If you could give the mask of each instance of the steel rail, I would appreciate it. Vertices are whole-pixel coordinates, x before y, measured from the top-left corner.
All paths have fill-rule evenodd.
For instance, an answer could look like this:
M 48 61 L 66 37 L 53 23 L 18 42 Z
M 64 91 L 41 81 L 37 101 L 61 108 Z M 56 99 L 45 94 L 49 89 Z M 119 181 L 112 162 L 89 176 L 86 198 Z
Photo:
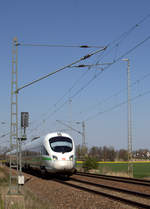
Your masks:
M 79 179 L 70 178 L 70 180 L 82 183 L 89 184 L 89 185 L 102 188 L 116 191 L 122 193 L 130 194 L 131 195 L 135 195 L 143 198 L 147 198 L 150 199 L 150 194 L 143 193 L 129 190 L 125 189 L 117 188 L 119 187 L 108 186 L 100 183 L 100 184 L 95 183 Z
M 100 191 L 98 191 L 91 189 L 85 187 L 80 185 L 81 186 L 72 183 L 61 180 L 55 179 L 53 179 L 53 181 L 63 184 L 67 186 L 69 186 L 83 191 L 91 193 L 98 195 L 101 195 L 111 199 L 115 201 L 120 201 L 120 203 L 122 203 L 132 206 L 148 209 L 150 208 L 150 204 L 142 203 L 128 199 L 124 198 L 125 197 L 120 197 L 110 194 Z
M 79 190 L 87 192 L 98 195 L 101 195 L 107 198 L 109 198 L 115 201 L 120 201 L 120 203 L 126 204 L 128 205 L 137 207 L 142 208 L 148 209 L 150 208 L 150 204 L 143 203 L 128 199 L 123 197 L 119 197 L 112 194 L 109 194 L 105 192 L 101 191 L 99 191 L 85 187 L 84 185 L 80 186 L 72 183 L 68 181 L 63 181 L 67 179 L 64 179 L 62 180 L 53 176 L 55 178 L 48 178 L 44 177 L 44 179 L 54 181 L 63 184 L 67 186 L 69 186 L 73 188 L 79 189 Z M 29 172 L 31 176 L 32 175 L 33 175 L 39 178 L 41 178 L 41 175 L 36 173 L 32 172 L 32 174 Z M 150 195 L 147 195 L 142 193 L 141 196 L 141 198 L 149 198 Z M 83 184 L 89 184 L 91 183 L 89 181 L 88 183 L 81 180 L 79 180 L 77 181 Z M 92 183 L 91 182 L 92 186 L 98 186 L 94 183 Z M 141 195 L 137 193 L 138 194 L 134 194 L 138 197 Z M 74 181 L 71 176 L 70 180 L 72 180 Z M 118 192 L 119 192 L 119 187 L 117 192 L 117 190 L 116 188 L 117 193 Z M 128 190 L 127 193 L 129 194 Z M 29 180 L 31 179 L 30 177 Z
M 114 176 L 107 175 L 95 174 L 81 172 L 77 172 L 75 175 L 87 176 L 95 178 L 106 179 L 112 181 L 112 180 L 114 181 L 126 183 L 132 184 L 130 183 L 144 186 L 150 186 L 150 181 L 148 180 L 143 180 L 135 178 L 122 177 Z

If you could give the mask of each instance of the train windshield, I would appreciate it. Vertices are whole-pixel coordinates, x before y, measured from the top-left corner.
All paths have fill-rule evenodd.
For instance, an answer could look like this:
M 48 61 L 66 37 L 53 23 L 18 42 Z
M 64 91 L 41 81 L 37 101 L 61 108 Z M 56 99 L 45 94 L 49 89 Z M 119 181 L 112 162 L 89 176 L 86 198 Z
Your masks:
M 66 137 L 58 136 L 59 137 L 54 137 L 49 140 L 50 144 L 52 150 L 56 152 L 61 152 L 63 153 L 72 151 L 73 147 L 72 140 L 70 138 Z

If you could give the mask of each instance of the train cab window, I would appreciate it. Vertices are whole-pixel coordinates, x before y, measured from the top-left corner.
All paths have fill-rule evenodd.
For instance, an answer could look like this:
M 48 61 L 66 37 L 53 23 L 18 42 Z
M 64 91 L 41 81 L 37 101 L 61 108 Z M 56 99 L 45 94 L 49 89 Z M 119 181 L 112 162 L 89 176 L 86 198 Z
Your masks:
M 43 145 L 42 150 L 42 154 L 45 155 L 49 155 L 49 154 Z
M 72 141 L 71 139 L 66 137 L 58 136 L 59 137 L 54 137 L 49 140 L 51 149 L 56 152 L 60 152 L 63 153 L 72 151 L 73 147 Z

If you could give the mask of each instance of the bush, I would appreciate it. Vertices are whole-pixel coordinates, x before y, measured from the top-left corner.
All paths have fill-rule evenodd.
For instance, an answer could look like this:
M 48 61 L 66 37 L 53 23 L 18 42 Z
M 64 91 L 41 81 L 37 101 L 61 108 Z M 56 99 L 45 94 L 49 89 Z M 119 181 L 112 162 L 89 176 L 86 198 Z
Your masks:
M 92 169 L 97 169 L 98 168 L 98 164 L 95 158 L 89 157 L 87 157 L 83 163 L 83 166 L 84 172 L 90 171 L 88 170 Z

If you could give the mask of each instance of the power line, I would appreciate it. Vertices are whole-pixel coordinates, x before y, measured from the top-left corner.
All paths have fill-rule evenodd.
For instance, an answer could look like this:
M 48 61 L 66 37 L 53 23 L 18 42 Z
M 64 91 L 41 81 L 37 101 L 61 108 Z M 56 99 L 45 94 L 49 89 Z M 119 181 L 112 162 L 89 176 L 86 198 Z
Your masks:
M 86 76 L 86 75 L 90 70 L 92 68 L 88 67 L 88 70 L 81 75 L 74 83 L 66 92 L 63 96 L 58 99 L 55 104 L 54 104 L 48 109 L 52 109 L 54 105 L 54 107 L 56 107 L 58 103 L 62 102 L 60 101 L 62 100 L 66 97 L 64 96 L 67 96 L 76 85 L 82 78 Z M 39 127 L 41 126 L 42 120 L 37 126 L 36 124 L 36 128 L 32 128 L 31 131 L 33 131 Z M 67 105 L 68 101 L 69 100 L 65 101 L 66 102 L 62 104 L 61 109 L 66 103 Z M 58 108 L 58 109 L 54 111 L 54 114 L 59 111 L 60 108 Z M 50 116 L 46 116 L 46 119 L 45 117 L 44 121 L 48 119 L 49 117 Z M 47 115 L 47 111 L 46 113 L 42 114 L 43 116 Z M 34 124 L 38 121 L 34 121 L 34 123 L 32 120 L 32 124 Z
M 113 41 L 109 43 L 111 44 L 115 43 L 118 39 L 119 40 L 116 45 L 119 45 L 122 40 L 124 39 L 133 31 L 138 27 L 149 18 L 150 18 L 150 14 L 147 15 L 138 22 L 132 26 L 131 25 L 131 29 L 130 27 L 129 30 L 120 35 L 120 36 Z
M 149 18 L 150 18 L 150 14 L 147 15 L 138 22 L 135 24 L 130 28 L 129 29 L 128 31 L 124 32 L 117 38 L 107 44 L 107 47 L 111 49 L 110 50 L 106 50 L 108 51 L 102 55 L 99 56 L 99 60 L 100 59 L 107 55 L 115 48 L 117 48 L 118 51 L 118 48 L 121 42 L 123 42 L 133 31 L 143 23 Z M 99 61 L 98 59 L 97 64 Z M 112 44 L 112 48 L 111 46 Z
M 128 102 L 127 100 L 125 101 L 124 101 L 111 107 L 108 109 L 101 112 L 99 112 L 91 116 L 90 116 L 83 121 L 88 121 L 93 119 L 97 117 L 102 114 L 107 113 L 105 112 L 109 112 L 119 107 L 120 107 Z M 139 94 L 134 97 L 131 98 L 131 101 L 133 101 L 139 98 L 140 97 L 144 96 L 148 94 L 150 94 L 150 90 L 144 92 L 140 94 Z
M 5 134 L 4 132 L 4 134 L 0 136 L 0 138 L 4 138 L 4 137 L 9 135 L 11 133 L 9 132 Z
M 69 68 L 71 68 L 73 65 L 78 63 L 89 58 L 94 55 L 102 51 L 107 49 L 107 47 L 104 47 L 104 48 L 97 50 L 91 53 L 86 55 L 75 61 L 70 64 L 67 65 L 59 69 L 44 76 L 39 78 L 40 79 L 37 79 L 27 84 L 26 84 L 23 86 L 17 89 L 15 93 L 19 93 L 20 89 L 21 91 L 22 89 L 27 87 L 44 79 L 50 76 L 63 70 Z
M 81 79 L 85 76 L 86 76 L 86 75 L 90 70 L 91 69 L 89 66 L 88 70 L 81 75 L 78 80 L 75 81 L 73 85 L 69 88 L 65 94 L 59 99 L 57 101 L 53 106 L 55 106 L 67 95 L 71 92 L 71 91 Z
M 93 67 L 97 67 L 98 66 L 109 65 L 113 63 L 97 63 L 95 64 L 82 64 L 74 66 L 73 67 L 78 68 L 91 67 L 89 68 Z
M 118 96 L 120 94 L 124 91 L 128 89 L 126 88 L 122 88 L 124 89 L 120 89 L 119 91 L 112 95 L 108 97 L 101 101 L 100 101 L 97 103 L 86 109 L 87 110 L 83 112 L 86 112 L 90 110 L 90 109 L 94 109 L 95 107 L 100 105 L 108 101 L 114 97 Z M 143 76 L 134 82 L 133 83 L 132 82 L 130 86 L 133 87 L 138 84 L 142 81 L 149 77 L 150 75 L 150 73 L 144 75 Z M 82 112 L 79 113 L 82 114 Z
M 73 96 L 69 97 L 72 99 L 76 96 L 82 91 L 93 81 L 98 77 L 102 74 L 101 73 L 108 69 L 108 68 L 119 61 L 124 57 L 130 53 L 143 44 L 150 39 L 150 36 L 149 36 L 142 41 L 137 44 L 132 48 L 123 54 L 111 63 L 102 69 L 101 68 L 101 72 L 100 72 L 96 75 L 95 75 L 83 86 L 76 92 L 75 92 Z
M 129 54 L 137 48 L 142 45 L 150 39 L 150 36 L 146 37 L 143 41 L 140 42 L 132 48 L 119 57 L 115 60 L 112 62 L 115 63 L 120 60 L 124 57 Z
M 60 98 L 59 98 L 55 104 L 53 104 L 53 106 L 57 106 L 57 105 L 60 101 L 64 99 L 64 97 L 70 93 L 71 91 L 82 78 L 90 71 L 92 66 L 107 65 L 111 64 L 109 63 L 101 63 L 103 64 L 98 64 L 94 65 L 96 64 L 92 65 L 84 65 L 72 66 L 75 67 L 88 67 L 88 70 L 82 74 L 78 80 L 74 82 L 74 83 L 71 88 L 69 88 L 65 94 Z M 59 107 L 54 111 L 54 114 L 60 110 L 58 109 L 61 109 L 64 105 L 68 103 L 68 100 L 66 101 Z M 46 120 L 50 117 L 48 115 L 44 120 Z M 42 115 L 44 115 L 48 114 L 46 113 L 44 114 Z M 51 106 L 50 110 L 52 108 Z M 38 127 L 40 126 L 39 124 Z
M 105 47 L 103 46 L 97 46 L 83 45 L 69 45 L 55 44 L 36 44 L 28 43 L 26 44 L 22 43 L 17 44 L 20 46 L 38 47 L 57 47 L 61 48 L 59 47 L 66 48 L 101 48 L 101 49 Z
M 73 94 L 70 98 L 71 99 L 73 99 L 75 97 L 82 91 L 92 82 L 101 75 L 102 71 L 103 73 L 105 69 L 106 70 L 111 66 L 119 61 L 124 57 L 129 54 L 137 48 L 142 45 L 147 41 L 150 39 L 150 36 L 149 36 L 143 40 L 130 49 L 115 60 L 110 64 L 103 68 L 103 70 L 96 75 L 95 75 L 83 86 Z M 65 102 L 52 112 L 50 116 L 49 117 L 48 116 L 46 120 L 51 117 L 57 112 L 66 104 L 68 103 L 68 100 L 65 101 Z
M 117 42 L 115 45 L 115 47 L 118 47 L 121 42 L 122 41 L 133 31 L 138 27 L 145 21 L 150 17 L 150 14 L 149 14 L 146 16 L 138 22 L 133 26 L 126 32 L 125 32 L 122 34 L 117 38 L 113 41 L 108 44 L 107 46 L 109 47 L 116 42 Z M 58 47 L 56 46 L 61 47 L 73 47 L 88 48 L 86 47 L 87 45 L 72 46 L 60 45 L 46 45 L 48 44 L 44 45 L 46 44 L 40 46 L 47 46 L 54 47 L 52 46 L 56 47 L 54 46 Z M 64 104 L 60 106 L 60 108 L 56 108 L 58 109 L 52 113 L 55 113 L 56 112 L 67 103 L 66 101 Z M 20 44 L 25 46 L 25 44 L 21 44 L 23 43 Z M 92 47 L 94 46 L 89 46 L 89 48 Z M 36 45 L 39 46 L 39 44 Z M 113 63 L 114 64 L 116 61 Z M 95 45 L 94 47 L 96 47 Z M 96 75 L 95 77 L 97 77 Z M 31 45 L 32 47 L 32 44 Z
M 56 111 L 57 113 L 61 108 L 62 110 L 62 107 L 66 106 L 64 105 L 68 103 L 68 99 L 65 101 L 51 113 L 51 115 L 46 117 L 44 120 L 46 120 L 53 116 L 55 113 L 56 115 Z M 80 88 L 77 92 L 74 92 L 76 93 L 69 98 L 72 99 L 76 96 L 83 90 L 87 87 L 87 83 L 84 87 L 83 86 L 81 90 Z M 40 127 L 41 122 L 40 124 L 35 128 Z M 89 83 L 89 85 L 91 81 L 90 79 Z

